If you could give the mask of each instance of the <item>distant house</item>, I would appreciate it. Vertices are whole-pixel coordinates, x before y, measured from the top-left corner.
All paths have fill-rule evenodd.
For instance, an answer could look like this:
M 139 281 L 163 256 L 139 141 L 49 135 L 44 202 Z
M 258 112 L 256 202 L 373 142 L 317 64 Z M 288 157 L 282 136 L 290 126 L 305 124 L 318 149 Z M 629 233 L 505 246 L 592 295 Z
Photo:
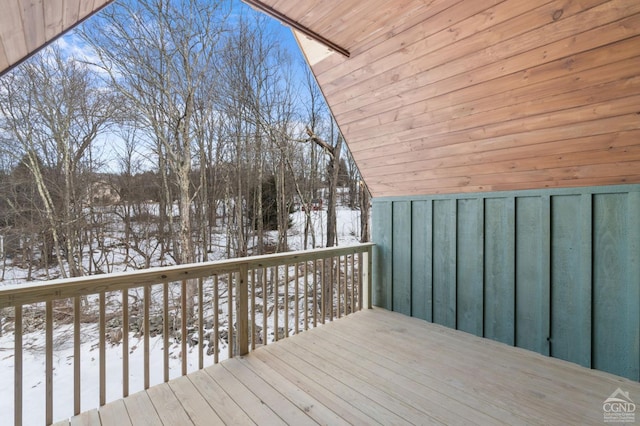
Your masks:
M 101 180 L 90 184 L 85 201 L 94 205 L 112 205 L 118 203 L 120 200 L 120 196 L 113 184 L 105 180 Z

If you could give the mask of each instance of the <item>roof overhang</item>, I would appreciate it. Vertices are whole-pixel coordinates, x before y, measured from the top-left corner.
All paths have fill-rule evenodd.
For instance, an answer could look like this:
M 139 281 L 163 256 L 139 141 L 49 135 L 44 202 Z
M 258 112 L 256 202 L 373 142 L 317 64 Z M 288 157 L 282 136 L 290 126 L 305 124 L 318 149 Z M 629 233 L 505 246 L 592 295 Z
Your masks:
M 93 14 L 113 0 L 4 0 L 0 14 L 0 76 Z
M 295 33 L 350 149 L 373 195 L 384 196 L 515 190 L 555 187 L 590 186 L 640 182 L 640 35 L 640 2 L 591 0 L 576 2 L 545 1 L 405 0 L 309 0 L 302 2 L 279 0 L 261 0 L 264 5 L 308 31 L 305 35 Z M 325 38 L 350 53 L 348 57 L 333 50 L 321 41 Z

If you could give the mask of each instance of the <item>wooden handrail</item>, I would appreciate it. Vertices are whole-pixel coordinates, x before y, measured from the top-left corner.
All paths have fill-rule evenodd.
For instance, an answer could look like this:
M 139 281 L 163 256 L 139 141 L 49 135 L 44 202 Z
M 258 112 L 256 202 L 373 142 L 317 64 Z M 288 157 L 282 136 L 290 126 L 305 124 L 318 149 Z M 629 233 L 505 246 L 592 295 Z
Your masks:
M 359 245 L 339 247 L 323 248 L 301 251 L 280 253 L 208 262 L 153 268 L 128 272 L 53 280 L 44 282 L 7 286 L 0 288 L 0 309 L 3 308 L 87 295 L 120 290 L 168 281 L 180 281 L 186 279 L 193 279 L 238 272 L 240 265 L 245 265 L 249 270 L 253 269 L 297 263 L 326 257 L 361 253 L 373 247 L 374 243 L 364 243 Z
M 280 339 L 361 309 L 370 308 L 372 243 L 358 245 L 273 254 L 194 264 L 155 268 L 130 272 L 68 279 L 0 288 L 0 308 L 13 310 L 15 341 L 14 354 L 15 364 L 14 424 L 21 425 L 23 418 L 23 393 L 30 390 L 23 387 L 24 353 L 22 334 L 26 319 L 30 316 L 44 316 L 45 363 L 43 417 L 47 425 L 57 420 L 53 418 L 54 385 L 53 369 L 55 321 L 54 314 L 59 303 L 72 305 L 73 351 L 73 406 L 69 408 L 69 414 L 78 414 L 81 406 L 80 354 L 81 340 L 81 305 L 88 300 L 98 308 L 92 313 L 98 326 L 98 376 L 96 406 L 106 404 L 106 349 L 108 337 L 107 322 L 120 317 L 122 346 L 122 397 L 137 389 L 130 389 L 129 372 L 129 353 L 130 313 L 137 311 L 143 342 L 143 385 L 145 389 L 151 386 L 150 355 L 151 317 L 161 315 L 163 344 L 163 381 L 169 381 L 169 335 L 171 330 L 179 337 L 181 354 L 187 354 L 187 338 L 197 339 L 198 369 L 204 368 L 204 312 L 213 317 L 208 344 L 213 363 L 219 362 L 220 344 L 228 346 L 228 356 L 244 355 L 258 346 L 268 344 L 268 318 L 274 325 L 272 341 Z M 226 306 L 227 337 L 222 337 L 220 314 Z M 186 355 L 182 355 L 180 375 L 188 374 Z M 107 306 L 109 300 L 121 303 L 118 307 Z M 256 325 L 257 317 L 262 317 L 262 330 Z M 197 334 L 187 326 L 198 324 Z M 218 302 L 227 297 L 226 305 Z M 143 292 L 142 300 L 138 294 L 139 289 Z M 205 293 L 211 301 L 205 303 Z

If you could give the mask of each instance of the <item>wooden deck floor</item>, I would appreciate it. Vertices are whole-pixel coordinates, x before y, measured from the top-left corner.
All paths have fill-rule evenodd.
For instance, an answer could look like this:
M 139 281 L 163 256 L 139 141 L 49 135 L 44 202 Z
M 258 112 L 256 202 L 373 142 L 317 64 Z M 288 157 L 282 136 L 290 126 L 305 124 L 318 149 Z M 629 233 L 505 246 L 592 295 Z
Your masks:
M 72 419 L 71 424 L 135 425 L 294 424 L 384 424 L 603 424 L 603 402 L 618 388 L 628 392 L 636 403 L 640 402 L 640 384 L 611 375 L 501 344 L 379 309 L 359 313 L 257 350 L 245 357 L 228 360 L 209 368 L 149 389 Z

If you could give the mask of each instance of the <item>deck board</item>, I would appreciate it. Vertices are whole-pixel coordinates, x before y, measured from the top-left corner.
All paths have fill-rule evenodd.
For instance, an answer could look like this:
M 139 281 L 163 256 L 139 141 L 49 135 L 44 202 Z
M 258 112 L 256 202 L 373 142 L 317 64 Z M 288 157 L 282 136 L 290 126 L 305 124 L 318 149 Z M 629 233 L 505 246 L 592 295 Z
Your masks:
M 191 424 L 551 424 L 597 424 L 603 421 L 602 402 L 618 388 L 628 392 L 634 401 L 640 400 L 640 383 L 486 339 L 380 309 L 374 309 L 355 314 L 256 350 L 245 357 L 232 359 L 109 404 L 99 409 L 102 425 Z

